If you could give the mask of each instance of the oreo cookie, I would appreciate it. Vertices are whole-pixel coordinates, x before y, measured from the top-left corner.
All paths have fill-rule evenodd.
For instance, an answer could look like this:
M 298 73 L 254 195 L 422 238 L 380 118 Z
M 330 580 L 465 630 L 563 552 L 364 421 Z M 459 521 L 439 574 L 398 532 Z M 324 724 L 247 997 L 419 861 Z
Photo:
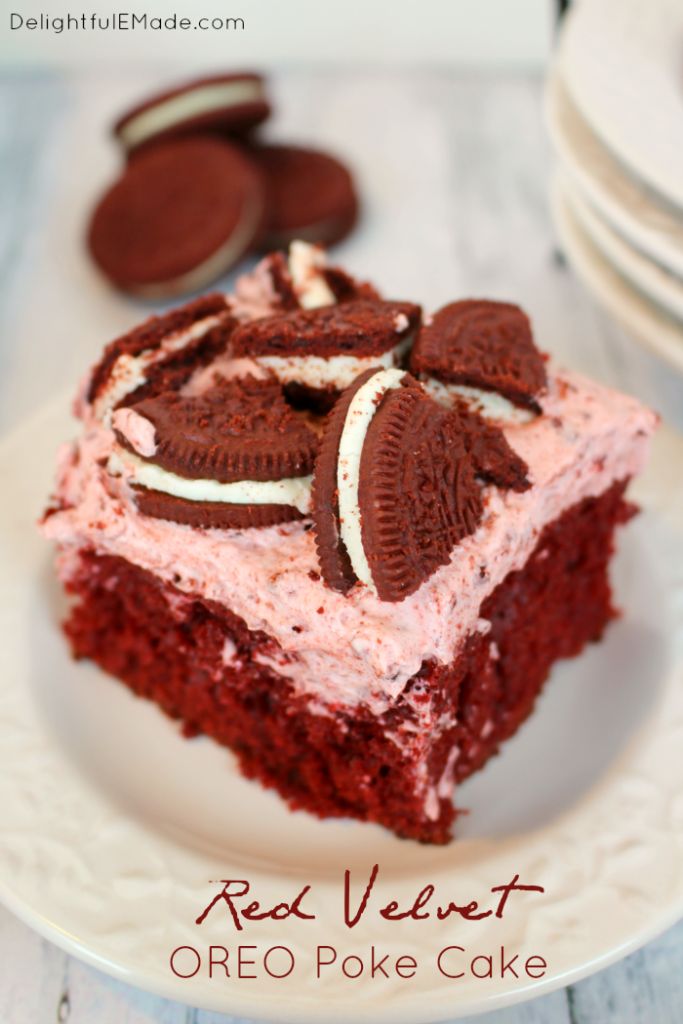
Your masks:
M 144 514 L 200 528 L 233 528 L 262 527 L 301 518 L 309 509 L 310 479 L 318 447 L 318 438 L 288 406 L 277 383 L 247 377 L 222 382 L 200 396 L 185 396 L 168 392 L 116 411 L 112 420 L 119 449 L 110 457 L 109 471 L 124 476 L 132 489 L 137 507 Z
M 464 408 L 447 410 L 434 401 L 411 375 L 396 368 L 387 370 L 372 369 L 361 375 L 342 395 L 327 420 L 316 463 L 312 491 L 312 513 L 322 579 L 332 588 L 346 594 L 358 581 L 369 587 L 383 601 L 398 602 L 417 590 L 439 567 L 448 563 L 454 546 L 476 530 L 483 514 L 483 483 L 523 491 L 529 486 L 526 464 L 512 450 L 500 430 Z
M 329 416 L 316 463 L 312 495 L 312 509 L 321 573 L 328 586 L 345 593 L 359 580 L 385 601 L 399 602 L 419 588 L 434 571 L 449 560 L 453 545 L 475 529 L 482 513 L 481 497 L 472 462 L 452 416 L 433 402 L 413 378 L 399 369 L 367 371 L 346 391 Z
M 214 292 L 159 316 L 153 316 L 133 330 L 109 343 L 100 360 L 92 370 L 85 398 L 96 416 L 108 423 L 112 410 L 167 390 L 177 390 L 197 371 L 226 351 L 236 322 L 225 296 Z
M 411 354 L 410 367 L 413 373 L 435 380 L 445 387 L 435 387 L 435 397 L 441 398 L 451 394 L 463 398 L 494 418 L 505 418 L 507 403 L 532 413 L 540 413 L 539 396 L 547 386 L 544 358 L 534 344 L 529 320 L 520 308 L 512 304 L 483 300 L 465 300 L 445 306 L 423 325 Z M 505 402 L 496 402 L 496 396 L 502 396 Z
M 266 119 L 270 112 L 264 80 L 260 75 L 248 71 L 196 79 L 152 96 L 125 113 L 114 125 L 113 134 L 127 153 L 139 150 L 143 146 L 160 140 L 197 132 L 217 131 L 242 135 Z
M 293 146 L 277 145 L 253 145 L 248 152 L 263 173 L 268 201 L 268 213 L 261 242 L 263 248 L 284 248 L 295 239 L 330 245 L 337 243 L 353 229 L 358 216 L 358 203 L 354 182 L 349 170 L 336 158 L 321 151 Z
M 299 309 L 280 315 L 263 318 L 242 324 L 234 332 L 231 343 L 234 356 L 250 358 L 275 375 L 286 388 L 290 399 L 303 395 L 319 409 L 330 408 L 342 390 L 368 368 L 401 366 L 407 358 L 408 351 L 420 321 L 420 307 L 411 303 L 363 299 L 308 309 Z
M 200 136 L 180 139 L 146 149 L 130 162 L 122 174 L 102 198 L 93 212 L 88 233 L 89 252 L 105 277 L 119 289 L 146 298 L 160 298 L 196 291 L 218 278 L 243 257 L 259 234 L 265 213 L 265 197 L 261 175 L 239 149 L 222 140 Z

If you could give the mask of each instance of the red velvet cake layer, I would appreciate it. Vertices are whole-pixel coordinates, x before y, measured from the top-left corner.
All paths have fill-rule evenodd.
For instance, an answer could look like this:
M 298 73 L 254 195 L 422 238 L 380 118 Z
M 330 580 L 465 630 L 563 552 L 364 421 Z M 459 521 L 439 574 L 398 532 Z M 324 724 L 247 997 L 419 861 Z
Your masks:
M 473 634 L 449 666 L 426 661 L 391 708 L 379 717 L 362 705 L 352 709 L 321 704 L 294 689 L 291 682 L 264 663 L 279 655 L 276 643 L 265 634 L 252 631 L 224 606 L 186 595 L 122 558 L 83 551 L 68 588 L 77 598 L 66 627 L 75 657 L 90 658 L 138 694 L 153 700 L 168 714 L 183 721 L 185 734 L 205 733 L 234 750 L 244 774 L 278 790 L 293 807 L 302 807 L 321 816 L 349 816 L 380 823 L 400 836 L 435 843 L 448 842 L 455 813 L 451 798 L 452 780 L 461 781 L 486 762 L 527 717 L 555 659 L 576 655 L 587 642 L 598 639 L 613 613 L 607 572 L 615 527 L 630 515 L 622 481 L 596 498 L 582 500 L 545 529 L 524 569 L 509 574 L 480 608 L 480 617 L 491 622 L 490 631 Z

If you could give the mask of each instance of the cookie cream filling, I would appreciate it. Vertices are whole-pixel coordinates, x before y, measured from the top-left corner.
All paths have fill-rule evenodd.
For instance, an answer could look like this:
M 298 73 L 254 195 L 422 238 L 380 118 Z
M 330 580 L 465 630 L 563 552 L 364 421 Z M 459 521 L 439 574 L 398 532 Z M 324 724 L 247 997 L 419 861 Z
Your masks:
M 127 148 L 131 148 L 140 144 L 149 138 L 171 127 L 178 122 L 201 116 L 222 108 L 263 101 L 265 97 L 263 86 L 259 81 L 245 79 L 240 81 L 207 84 L 158 102 L 152 107 L 133 116 L 119 128 L 117 134 Z
M 455 398 L 461 398 L 473 409 L 487 419 L 514 424 L 522 424 L 527 423 L 534 419 L 536 415 L 532 410 L 516 406 L 505 397 L 496 392 L 479 389 L 469 386 L 445 383 L 434 378 L 428 378 L 422 382 L 424 389 L 440 404 L 446 407 L 451 407 Z
M 400 387 L 405 374 L 403 369 L 387 369 L 377 373 L 358 389 L 349 406 L 340 438 L 337 467 L 337 478 L 340 536 L 349 556 L 354 575 L 376 595 L 376 590 L 362 541 L 361 514 L 359 503 L 359 490 L 361 458 L 366 436 L 373 417 L 384 394 L 390 390 Z
M 303 515 L 309 511 L 310 503 L 311 476 L 265 481 L 242 480 L 237 482 L 223 483 L 209 479 L 188 479 L 161 468 L 119 448 L 114 448 L 107 463 L 107 469 L 112 475 L 125 477 L 129 483 L 191 501 L 236 504 L 275 504 L 296 507 Z
M 294 240 L 289 247 L 288 267 L 294 290 L 301 308 L 310 309 L 336 303 L 336 298 L 329 286 L 322 271 L 326 264 L 325 252 L 319 247 L 300 240 Z
M 386 369 L 398 366 L 409 349 L 413 340 L 411 335 L 392 348 L 378 355 L 362 356 L 338 355 L 327 358 L 320 356 L 262 356 L 254 357 L 261 367 L 271 370 L 283 384 L 295 382 L 315 388 L 333 387 L 339 390 L 346 388 L 362 373 L 373 367 Z
M 125 353 L 119 356 L 114 365 L 104 388 L 92 403 L 93 414 L 107 426 L 111 425 L 112 411 L 123 399 L 145 383 L 148 369 L 154 364 L 164 360 L 169 355 L 180 350 L 193 341 L 199 339 L 220 322 L 221 314 L 210 316 L 196 322 L 186 329 L 172 334 L 165 338 L 157 348 L 147 349 L 136 356 Z

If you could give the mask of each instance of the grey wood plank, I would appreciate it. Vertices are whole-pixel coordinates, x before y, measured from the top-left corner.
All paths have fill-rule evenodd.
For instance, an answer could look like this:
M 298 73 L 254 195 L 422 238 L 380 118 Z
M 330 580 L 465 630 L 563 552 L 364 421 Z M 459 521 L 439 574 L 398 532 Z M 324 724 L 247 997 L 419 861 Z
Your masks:
M 59 1021 L 58 1012 L 66 990 L 69 957 L 54 945 L 42 939 L 0 906 L 0 1020 L 9 1024 L 36 1024 L 43 1021 Z
M 683 921 L 659 938 L 610 969 L 583 981 L 572 988 L 569 994 L 572 1024 L 679 1024 L 683 1018 Z
M 548 995 L 531 1001 L 490 1013 L 473 1017 L 463 1018 L 461 1024 L 574 1024 L 571 1018 L 567 994 L 567 990 L 559 990 Z
M 210 1011 L 202 1010 L 195 1010 L 195 1016 L 187 1024 L 251 1024 L 248 1019 L 229 1016 Z
M 183 1005 L 137 989 L 106 976 L 73 958 L 69 958 L 67 989 L 69 1012 L 64 1024 L 92 1024 L 96 1022 L 106 1024 L 177 1024 L 190 1024 L 193 1012 Z
M 64 78 L 45 73 L 36 75 L 0 76 L 0 167 L 3 173 L 0 198 L 0 380 L 11 381 L 21 372 L 24 354 L 15 342 L 13 325 L 19 317 L 31 284 L 32 251 L 49 217 L 49 205 L 53 200 L 50 162 L 44 158 L 59 128 L 68 101 L 69 87 Z M 0 396 L 0 422 L 9 397 L 5 388 Z M 31 296 L 31 303 L 40 302 L 40 294 Z
M 40 182 L 46 171 L 42 159 L 45 148 L 57 127 L 65 107 L 68 87 L 63 77 L 46 73 L 40 75 L 0 77 L 0 162 L 3 186 L 0 192 L 0 287 L 4 296 L 9 295 L 15 286 L 17 277 L 23 273 L 22 256 L 27 239 L 40 228 L 42 210 L 38 196 L 42 185 L 49 186 L 49 181 Z

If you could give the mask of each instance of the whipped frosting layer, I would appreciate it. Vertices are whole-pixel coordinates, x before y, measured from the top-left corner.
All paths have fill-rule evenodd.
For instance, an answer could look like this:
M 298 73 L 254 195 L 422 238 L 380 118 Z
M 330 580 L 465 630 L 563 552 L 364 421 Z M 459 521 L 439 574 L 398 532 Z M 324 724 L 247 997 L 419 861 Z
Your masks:
M 90 420 L 81 439 L 61 451 L 56 494 L 60 508 L 45 520 L 42 531 L 68 555 L 83 547 L 125 558 L 184 591 L 223 603 L 244 619 L 248 627 L 272 635 L 287 656 L 281 670 L 301 690 L 313 695 L 323 706 L 353 706 L 363 702 L 378 713 L 388 707 L 425 660 L 450 663 L 469 634 L 488 627 L 478 616 L 481 604 L 510 571 L 521 568 L 534 549 L 544 527 L 581 499 L 600 494 L 614 482 L 638 474 L 646 461 L 649 439 L 657 424 L 656 415 L 631 398 L 570 373 L 552 374 L 542 414 L 528 423 L 503 425 L 508 441 L 527 463 L 533 487 L 522 493 L 485 488 L 485 513 L 477 531 L 455 547 L 449 564 L 438 570 L 418 591 L 399 603 L 383 603 L 360 583 L 345 595 L 327 589 L 319 579 L 314 539 L 305 521 L 245 531 L 200 530 L 138 514 L 125 481 L 111 477 L 105 467 L 115 441 L 111 430 Z M 72 559 L 64 557 L 65 574 Z
M 153 457 L 157 450 L 156 429 L 153 423 L 131 408 L 125 407 L 113 411 L 112 419 L 112 427 L 123 436 L 138 454 L 148 458 Z

